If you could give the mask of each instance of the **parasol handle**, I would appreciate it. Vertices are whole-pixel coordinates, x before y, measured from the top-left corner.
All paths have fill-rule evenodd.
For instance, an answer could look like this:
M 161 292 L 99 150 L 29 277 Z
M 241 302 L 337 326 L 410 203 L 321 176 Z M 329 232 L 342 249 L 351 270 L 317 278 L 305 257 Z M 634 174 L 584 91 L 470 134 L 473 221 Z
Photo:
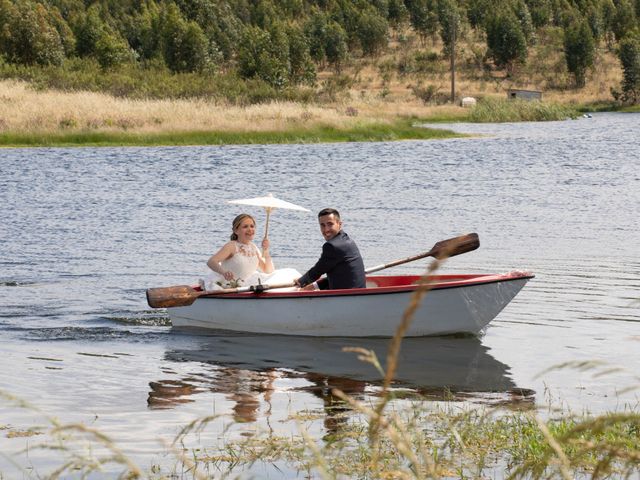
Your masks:
M 264 239 L 267 239 L 268 237 L 269 221 L 272 208 L 271 207 L 267 207 L 266 209 L 267 215 L 266 219 L 265 230 Z

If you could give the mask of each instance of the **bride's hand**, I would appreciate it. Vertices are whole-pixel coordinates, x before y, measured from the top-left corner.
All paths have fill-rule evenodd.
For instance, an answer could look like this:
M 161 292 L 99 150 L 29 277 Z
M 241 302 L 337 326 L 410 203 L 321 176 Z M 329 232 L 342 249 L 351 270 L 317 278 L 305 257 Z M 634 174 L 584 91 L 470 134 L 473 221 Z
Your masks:
M 263 252 L 267 252 L 268 251 L 270 246 L 270 242 L 268 238 L 264 238 L 262 241 L 262 246 Z
M 225 279 L 225 280 L 230 281 L 234 280 L 234 276 L 233 272 L 229 271 L 225 271 L 223 275 Z

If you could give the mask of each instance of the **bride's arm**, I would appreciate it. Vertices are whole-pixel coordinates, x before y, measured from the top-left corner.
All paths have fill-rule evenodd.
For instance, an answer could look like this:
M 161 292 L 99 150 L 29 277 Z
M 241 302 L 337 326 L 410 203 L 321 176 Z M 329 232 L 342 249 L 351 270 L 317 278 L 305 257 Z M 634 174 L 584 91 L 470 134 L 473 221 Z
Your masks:
M 262 242 L 262 253 L 259 257 L 259 269 L 265 273 L 269 274 L 273 272 L 275 269 L 272 259 L 269 252 L 270 241 L 266 237 Z
M 221 264 L 221 262 L 229 258 L 233 255 L 235 248 L 234 242 L 227 242 L 218 252 L 211 256 L 207 262 L 207 266 L 212 270 L 217 273 L 221 275 L 227 280 L 233 280 L 234 276 L 233 272 L 227 271 L 224 270 Z

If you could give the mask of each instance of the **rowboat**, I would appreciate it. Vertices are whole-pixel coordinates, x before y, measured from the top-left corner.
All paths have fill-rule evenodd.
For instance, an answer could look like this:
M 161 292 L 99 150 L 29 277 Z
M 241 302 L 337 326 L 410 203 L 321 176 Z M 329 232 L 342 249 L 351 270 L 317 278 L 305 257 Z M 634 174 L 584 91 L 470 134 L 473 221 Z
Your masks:
M 293 291 L 278 289 L 223 294 L 201 292 L 190 305 L 169 308 L 168 312 L 173 326 L 177 328 L 192 327 L 259 334 L 291 335 L 325 337 L 392 337 L 417 289 L 429 289 L 417 308 L 405 336 L 414 337 L 456 334 L 479 334 L 504 309 L 533 276 L 530 272 L 514 271 L 508 273 L 432 275 L 425 284 L 418 275 L 367 276 L 367 288 L 342 290 Z

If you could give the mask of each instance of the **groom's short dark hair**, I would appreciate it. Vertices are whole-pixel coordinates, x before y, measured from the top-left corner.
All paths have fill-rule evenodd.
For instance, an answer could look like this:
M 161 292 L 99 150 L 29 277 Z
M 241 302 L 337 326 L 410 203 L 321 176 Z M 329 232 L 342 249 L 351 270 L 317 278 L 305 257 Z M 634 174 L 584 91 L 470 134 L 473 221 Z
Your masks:
M 340 215 L 338 211 L 336 209 L 330 208 L 326 208 L 321 210 L 318 214 L 318 218 L 319 218 L 323 216 L 334 214 L 337 219 L 340 219 Z

